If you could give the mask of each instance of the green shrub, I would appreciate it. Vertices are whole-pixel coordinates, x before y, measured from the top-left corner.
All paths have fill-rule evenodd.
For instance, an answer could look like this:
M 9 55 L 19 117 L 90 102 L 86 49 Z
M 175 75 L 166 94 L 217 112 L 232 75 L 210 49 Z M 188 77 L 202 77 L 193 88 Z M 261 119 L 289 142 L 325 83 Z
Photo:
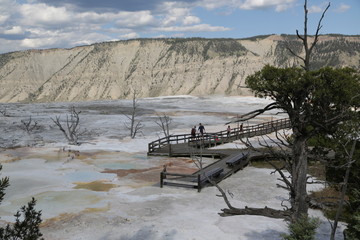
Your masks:
M 282 237 L 283 240 L 314 240 L 317 227 L 319 226 L 319 219 L 317 218 L 310 218 L 307 216 L 303 216 L 300 218 L 295 222 L 289 224 L 288 227 L 290 233 L 288 234 L 283 234 Z

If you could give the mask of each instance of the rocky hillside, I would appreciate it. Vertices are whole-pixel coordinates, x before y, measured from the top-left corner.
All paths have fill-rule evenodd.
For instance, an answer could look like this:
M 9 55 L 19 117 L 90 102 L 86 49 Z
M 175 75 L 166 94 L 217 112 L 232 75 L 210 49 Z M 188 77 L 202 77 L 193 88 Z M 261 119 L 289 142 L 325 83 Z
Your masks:
M 100 43 L 88 46 L 84 46 L 66 49 L 32 50 L 4 54 L 0 54 L 0 102 L 69 101 L 129 98 L 133 88 L 140 92 L 140 97 L 147 97 L 188 94 L 193 95 L 209 95 L 213 94 L 242 95 L 250 94 L 249 90 L 244 86 L 246 76 L 262 68 L 265 64 L 269 64 L 281 67 L 299 65 L 298 59 L 291 55 L 285 46 L 289 45 L 294 51 L 301 52 L 302 46 L 295 36 L 286 36 L 272 35 L 243 39 L 145 39 Z M 315 67 L 330 66 L 347 66 L 359 68 L 360 64 L 360 36 L 333 36 L 322 36 L 316 48 L 313 61 Z

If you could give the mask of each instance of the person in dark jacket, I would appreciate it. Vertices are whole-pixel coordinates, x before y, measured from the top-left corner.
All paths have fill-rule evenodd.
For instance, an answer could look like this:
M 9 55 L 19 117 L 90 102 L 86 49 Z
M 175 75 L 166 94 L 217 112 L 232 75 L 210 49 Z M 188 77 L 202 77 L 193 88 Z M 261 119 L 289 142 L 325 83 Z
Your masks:
M 201 124 L 203 123 L 199 123 L 199 125 L 198 129 L 200 133 L 200 134 L 202 137 L 205 131 L 205 127 Z

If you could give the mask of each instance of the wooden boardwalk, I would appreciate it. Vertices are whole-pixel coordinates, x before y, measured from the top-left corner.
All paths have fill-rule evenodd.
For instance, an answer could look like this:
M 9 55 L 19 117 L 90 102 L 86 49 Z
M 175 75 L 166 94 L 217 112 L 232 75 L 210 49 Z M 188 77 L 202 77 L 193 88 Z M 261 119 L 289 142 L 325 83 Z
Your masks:
M 244 138 L 268 134 L 283 129 L 290 128 L 290 122 L 287 118 L 251 126 L 234 128 L 228 137 L 226 130 L 214 133 L 207 133 L 202 137 L 192 138 L 190 134 L 178 135 L 174 135 L 151 142 L 148 146 L 148 155 L 172 156 L 175 157 L 192 157 L 197 156 L 219 158 L 217 161 L 191 174 L 185 174 L 169 172 L 165 169 L 160 173 L 160 186 L 169 185 L 196 188 L 200 191 L 204 186 L 211 185 L 208 180 L 219 182 L 245 167 L 252 159 L 261 158 L 265 156 L 258 152 L 249 152 L 248 150 L 234 149 L 207 149 L 211 147 L 227 143 Z

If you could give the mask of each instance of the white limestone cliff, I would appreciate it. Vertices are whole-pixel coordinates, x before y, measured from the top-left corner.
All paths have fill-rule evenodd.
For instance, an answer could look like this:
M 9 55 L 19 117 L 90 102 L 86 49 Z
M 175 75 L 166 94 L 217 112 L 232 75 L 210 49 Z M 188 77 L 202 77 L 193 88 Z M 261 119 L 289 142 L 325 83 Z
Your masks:
M 169 95 L 182 95 L 187 94 L 199 96 L 216 94 L 233 95 L 248 95 L 252 93 L 245 87 L 245 80 L 247 76 L 261 69 L 264 65 L 269 64 L 281 67 L 299 65 L 298 60 L 287 51 L 284 42 L 285 36 L 272 35 L 270 36 L 239 40 L 233 39 L 145 39 L 102 43 L 66 49 L 31 50 L 4 54 L 0 54 L 0 102 L 78 101 L 104 99 L 121 99 L 131 97 L 131 92 L 134 88 L 141 94 L 137 97 L 149 97 Z M 327 36 L 321 40 L 324 46 L 318 52 L 324 62 L 318 63 L 323 65 L 348 66 L 358 68 L 360 60 L 360 37 L 340 36 Z M 338 48 L 338 51 L 326 50 L 335 42 L 342 45 L 350 44 L 348 49 Z M 299 46 L 299 42 L 292 37 L 295 46 Z

